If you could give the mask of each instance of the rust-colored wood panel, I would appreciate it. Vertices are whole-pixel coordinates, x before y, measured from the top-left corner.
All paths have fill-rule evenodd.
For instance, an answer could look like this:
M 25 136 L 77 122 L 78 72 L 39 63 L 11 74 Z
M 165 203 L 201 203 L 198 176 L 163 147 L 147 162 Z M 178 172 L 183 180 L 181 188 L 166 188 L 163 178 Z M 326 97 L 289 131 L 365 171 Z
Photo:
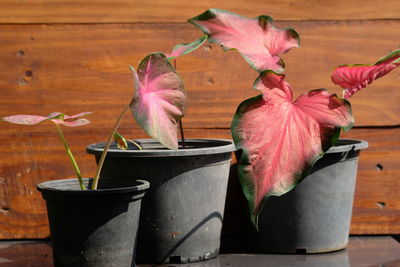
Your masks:
M 265 1 L 261 0 L 246 1 L 242 0 L 233 1 L 223 0 L 215 1 L 211 0 L 191 1 L 175 0 L 171 1 L 119 0 L 112 1 L 108 0 L 38 0 L 32 1 L 10 0 L 2 0 L 0 4 L 0 23 L 107 23 L 152 22 L 181 22 L 202 12 L 209 8 L 223 8 L 251 17 L 266 14 L 280 20 L 348 20 L 371 19 L 388 19 L 399 18 L 400 8 L 396 0 L 387 0 L 384 4 L 373 0 L 358 0 L 348 1 L 344 0 L 330 1 L 310 0 L 306 1 L 284 0 Z
M 35 188 L 36 183 L 47 180 L 74 177 L 73 171 L 52 125 L 49 123 L 40 127 L 32 128 L 25 126 L 16 126 L 12 129 L 4 130 L 0 136 L 0 151 L 4 156 L 0 158 L 0 239 L 29 238 L 43 238 L 49 235 L 47 225 L 44 202 Z M 352 228 L 352 234 L 377 234 L 400 233 L 400 197 L 398 193 L 400 172 L 399 164 L 400 154 L 400 128 L 393 129 L 354 129 L 345 137 L 360 138 L 370 142 L 370 148 L 361 153 Z M 236 175 L 235 164 L 231 170 L 230 183 L 224 223 L 224 236 L 239 236 L 245 234 L 242 226 L 248 223 L 248 211 Z M 84 176 L 93 176 L 95 165 L 93 156 L 85 154 L 85 147 L 91 143 L 105 140 L 108 130 L 96 128 L 93 124 L 74 129 L 65 129 L 65 134 L 71 145 Z M 229 129 L 186 129 L 187 138 L 230 138 Z M 129 137 L 140 138 L 146 137 L 143 133 L 132 128 L 122 128 L 120 132 Z M 383 170 L 377 169 L 378 164 L 383 165 Z M 383 206 L 376 203 L 383 202 Z
M 400 234 L 400 196 L 399 192 L 400 184 L 400 128 L 380 130 L 367 129 L 351 131 L 348 135 L 360 139 L 369 140 L 369 148 L 363 151 L 360 156 L 359 166 L 351 229 L 351 234 Z
M 0 25 L 0 94 L 1 116 L 17 113 L 37 113 L 46 114 L 56 110 L 68 113 L 87 111 L 94 111 L 92 118 L 97 128 L 110 127 L 117 115 L 133 94 L 131 76 L 127 64 L 136 66 L 139 60 L 152 51 L 168 51 L 177 43 L 193 40 L 201 35 L 191 24 L 151 24 L 69 25 Z M 327 87 L 333 92 L 340 93 L 341 89 L 330 82 L 330 76 L 333 66 L 346 63 L 371 63 L 400 45 L 391 37 L 400 34 L 400 20 L 392 21 L 316 22 L 307 22 L 279 23 L 280 26 L 292 26 L 298 30 L 302 37 L 302 48 L 294 49 L 284 56 L 287 67 L 287 81 L 292 84 L 296 95 L 310 89 Z M 237 106 L 241 101 L 256 94 L 251 87 L 257 75 L 236 52 L 224 52 L 215 45 L 208 45 L 191 54 L 178 59 L 178 68 L 185 82 L 189 99 L 184 123 L 187 128 L 228 128 Z M 399 73 L 397 69 L 386 77 L 353 97 L 352 102 L 357 126 L 383 126 L 400 124 L 400 106 Z M 133 124 L 128 119 L 124 125 Z

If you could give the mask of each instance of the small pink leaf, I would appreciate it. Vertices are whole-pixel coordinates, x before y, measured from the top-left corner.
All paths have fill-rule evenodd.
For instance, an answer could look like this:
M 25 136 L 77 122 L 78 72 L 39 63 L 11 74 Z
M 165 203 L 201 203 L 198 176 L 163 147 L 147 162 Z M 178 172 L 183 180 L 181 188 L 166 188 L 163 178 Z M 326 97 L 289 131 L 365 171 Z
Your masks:
M 381 59 L 373 65 L 365 65 L 361 64 L 347 65 L 340 66 L 335 69 L 331 76 L 332 82 L 344 88 L 344 96 L 346 99 L 350 99 L 352 95 L 364 88 L 375 80 L 387 74 L 394 69 L 400 65 L 400 49 L 399 49 L 392 52 Z
M 326 150 L 336 142 L 342 128 L 346 131 L 352 127 L 353 121 L 350 104 L 345 100 L 338 98 L 335 94 L 330 94 L 324 89 L 314 90 L 299 97 L 296 101 L 292 103 L 292 90 L 289 84 L 284 81 L 284 76 L 270 71 L 264 71 L 255 82 L 254 88 L 260 90 L 262 94 L 244 101 L 239 106 L 232 123 L 232 134 L 237 149 L 242 151 L 239 161 L 239 173 L 244 193 L 249 202 L 252 221 L 257 224 L 258 215 L 266 199 L 271 195 L 279 196 L 289 191 L 304 178 L 317 159 L 321 157 Z
M 285 29 L 279 29 L 273 26 L 273 19 L 268 16 L 261 16 L 251 19 L 220 9 L 210 9 L 202 14 L 189 20 L 192 23 L 201 29 L 205 34 L 209 35 L 209 42 L 213 42 L 222 45 L 225 50 L 232 49 L 237 49 L 248 63 L 256 70 L 260 72 L 264 70 L 273 70 L 280 73 L 284 71 L 284 65 L 279 56 L 294 47 L 299 47 L 299 36 L 295 30 L 289 28 Z
M 17 124 L 30 125 L 34 125 L 39 123 L 43 121 L 49 120 L 51 118 L 42 116 L 30 115 L 21 114 L 19 115 L 15 115 L 4 117 L 3 116 L 3 120 L 12 123 Z
M 50 120 L 56 124 L 62 124 L 70 127 L 74 127 L 84 125 L 90 123 L 87 119 L 76 119 L 81 117 L 93 113 L 91 112 L 85 112 L 70 116 L 64 114 L 59 112 L 53 112 L 47 116 L 25 115 L 24 114 L 5 117 L 2 119 L 5 121 L 16 124 L 30 125 L 34 125 L 44 121 Z
M 206 35 L 203 36 L 191 43 L 189 43 L 179 44 L 175 46 L 170 54 L 166 54 L 166 57 L 169 59 L 174 59 L 178 57 L 179 56 L 187 54 L 197 49 L 206 41 L 208 36 Z
M 135 95 L 130 105 L 133 115 L 142 128 L 152 137 L 156 139 L 162 144 L 168 148 L 173 149 L 178 149 L 177 132 L 178 121 L 184 116 L 184 111 L 186 99 L 186 95 L 184 87 L 180 77 L 163 53 L 152 53 L 142 60 L 138 68 L 137 72 L 131 67 L 133 74 L 135 91 Z

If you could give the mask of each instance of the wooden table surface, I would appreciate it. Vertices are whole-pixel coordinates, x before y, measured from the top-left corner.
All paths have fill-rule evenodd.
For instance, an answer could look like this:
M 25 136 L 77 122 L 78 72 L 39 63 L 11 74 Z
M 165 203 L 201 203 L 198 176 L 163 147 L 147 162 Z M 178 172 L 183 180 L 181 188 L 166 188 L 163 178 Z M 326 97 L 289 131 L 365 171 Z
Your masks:
M 331 253 L 308 255 L 287 255 L 265 254 L 222 253 L 217 258 L 202 262 L 189 264 L 184 264 L 178 265 L 174 264 L 162 265 L 172 267 L 172 266 L 213 267 L 259 267 L 263 266 L 284 267 L 294 266 L 303 267 L 400 267 L 400 243 L 389 236 L 351 236 L 348 248 L 342 251 Z M 49 241 L 36 240 L 30 241 L 0 241 L 0 266 L 53 266 L 51 245 Z M 138 267 L 151 266 L 138 264 Z

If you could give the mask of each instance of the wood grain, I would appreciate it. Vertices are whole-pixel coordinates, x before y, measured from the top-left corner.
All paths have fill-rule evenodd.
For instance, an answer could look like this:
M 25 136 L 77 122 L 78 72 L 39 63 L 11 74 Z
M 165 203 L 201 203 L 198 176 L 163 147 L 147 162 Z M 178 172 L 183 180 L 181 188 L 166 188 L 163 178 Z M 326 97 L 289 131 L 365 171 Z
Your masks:
M 92 117 L 95 124 L 100 128 L 112 124 L 114 119 L 133 94 L 131 76 L 127 65 L 136 65 L 147 54 L 153 51 L 169 51 L 174 44 L 192 40 L 201 34 L 189 24 L 141 24 L 129 25 L 115 24 L 108 25 L 0 25 L 0 70 L 0 106 L 0 116 L 16 113 L 31 113 L 35 111 L 46 114 L 56 110 L 68 113 L 88 111 L 96 112 Z M 311 89 L 326 87 L 333 92 L 340 93 L 341 89 L 330 82 L 330 74 L 334 66 L 346 63 L 372 63 L 398 46 L 398 41 L 392 38 L 400 33 L 400 21 L 331 22 L 296 22 L 290 24 L 297 29 L 302 37 L 302 48 L 292 50 L 285 56 L 287 68 L 287 81 L 293 85 L 296 96 Z M 216 46 L 207 45 L 193 53 L 178 60 L 178 69 L 182 74 L 188 93 L 188 101 L 185 126 L 189 128 L 228 128 L 237 106 L 241 101 L 257 94 L 251 87 L 257 75 L 236 52 L 224 52 Z M 399 74 L 396 69 L 386 77 L 353 97 L 352 102 L 357 126 L 377 126 L 400 125 L 400 105 Z M 288 26 L 289 23 L 281 23 L 281 26 Z
M 0 239 L 21 238 L 41 238 L 49 236 L 44 203 L 39 193 L 35 189 L 35 185 L 41 181 L 74 177 L 74 173 L 52 126 L 47 125 L 31 131 L 32 128 L 21 126 L 18 132 L 6 131 L 0 137 L 1 153 L 7 157 L 0 157 Z M 400 139 L 395 137 L 400 136 L 400 128 L 393 129 L 354 129 L 344 137 L 363 139 L 369 141 L 370 147 L 361 153 L 359 168 L 352 227 L 352 234 L 375 234 L 400 233 L 400 196 L 397 191 L 400 186 L 400 167 L 398 163 L 400 159 Z M 248 222 L 248 214 L 247 207 L 237 180 L 235 165 L 232 166 L 224 223 L 224 235 L 228 236 L 245 234 L 242 226 Z M 88 144 L 98 141 L 105 141 L 108 130 L 92 128 L 88 125 L 78 129 L 66 129 L 65 134 L 71 145 L 84 176 L 90 177 L 94 174 L 95 167 L 94 158 L 85 153 L 85 148 Z M 229 129 L 186 129 L 187 138 L 230 138 Z M 141 138 L 146 136 L 142 133 L 133 128 L 124 128 L 120 130 L 125 136 Z M 379 163 L 384 169 L 377 168 Z M 380 201 L 386 205 L 377 205 Z
M 144 22 L 182 22 L 205 11 L 209 8 L 220 8 L 229 10 L 246 16 L 253 17 L 263 14 L 269 15 L 278 20 L 349 20 L 372 19 L 390 19 L 399 18 L 400 8 L 397 0 L 386 0 L 383 5 L 380 1 L 366 0 L 358 0 L 348 1 L 344 0 L 330 1 L 311 0 L 307 1 L 285 0 L 273 0 L 269 1 L 257 0 L 246 1 L 242 0 L 231 1 L 225 0 L 211 0 L 195 1 L 173 0 L 168 1 L 158 0 L 154 1 L 136 0 L 67 0 L 38 0 L 32 1 L 10 0 L 1 0 L 0 5 L 0 23 L 121 23 Z
M 267 13 L 282 21 L 276 24 L 280 27 L 294 27 L 302 36 L 302 48 L 293 50 L 284 56 L 287 68 L 287 81 L 293 85 L 296 96 L 310 89 L 326 87 L 332 92 L 340 93 L 340 89 L 331 84 L 329 76 L 334 66 L 349 63 L 371 63 L 400 46 L 396 37 L 400 32 L 399 6 L 395 0 L 386 1 L 385 5 L 372 1 L 327 1 L 323 5 L 318 0 L 302 1 L 285 0 L 268 3 L 261 1 L 204 1 L 188 4 L 180 2 L 116 0 L 112 6 L 109 1 L 17 1 L 5 0 L 0 3 L 0 48 L 0 117 L 18 113 L 35 114 L 46 114 L 57 111 L 73 114 L 84 111 L 95 112 L 89 118 L 94 123 L 75 129 L 64 130 L 85 176 L 92 176 L 95 169 L 94 159 L 85 153 L 85 145 L 105 140 L 114 120 L 133 95 L 131 76 L 127 65 L 135 66 L 147 54 L 153 51 L 169 51 L 175 44 L 190 41 L 202 35 L 197 29 L 186 23 L 179 23 L 213 5 L 251 16 Z M 399 70 L 394 71 L 351 99 L 357 125 L 364 128 L 353 130 L 344 136 L 363 139 L 370 142 L 370 148 L 361 154 L 351 233 L 356 234 L 400 234 L 400 197 L 398 193 L 400 172 L 400 109 Z M 53 127 L 50 123 L 35 127 L 17 126 L 0 122 L 0 239 L 41 238 L 49 236 L 44 202 L 35 188 L 36 184 L 45 180 L 73 177 L 74 174 Z M 257 75 L 236 52 L 224 52 L 215 45 L 207 45 L 195 52 L 178 60 L 178 66 L 187 87 L 189 102 L 184 122 L 187 137 L 229 138 L 230 122 L 238 104 L 257 93 L 250 88 Z M 237 179 L 233 165 L 224 225 L 224 236 L 240 234 L 247 219 L 247 210 Z M 138 127 L 130 114 L 126 114 L 120 129 L 121 133 L 133 138 L 147 137 Z M 46 23 L 42 24 L 21 24 L 17 23 Z M 263 11 L 253 14 L 254 10 Z

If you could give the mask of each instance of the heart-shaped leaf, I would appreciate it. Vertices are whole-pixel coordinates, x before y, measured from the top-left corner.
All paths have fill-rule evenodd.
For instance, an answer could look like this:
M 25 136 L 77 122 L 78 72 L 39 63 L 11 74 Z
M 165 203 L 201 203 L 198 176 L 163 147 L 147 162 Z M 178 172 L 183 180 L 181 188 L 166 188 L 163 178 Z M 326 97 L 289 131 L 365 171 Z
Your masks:
M 225 50 L 232 49 L 237 49 L 246 61 L 256 70 L 260 72 L 264 70 L 272 70 L 278 73 L 284 72 L 284 65 L 279 56 L 294 47 L 299 47 L 299 36 L 296 31 L 290 28 L 284 29 L 279 29 L 273 26 L 273 18 L 264 15 L 251 19 L 220 9 L 210 9 L 202 14 L 189 20 L 193 24 L 200 28 L 205 34 L 209 35 L 209 42 L 217 43 L 223 46 Z
M 49 120 L 56 124 L 60 124 L 71 127 L 75 127 L 85 125 L 91 122 L 90 121 L 81 117 L 91 114 L 93 112 L 84 112 L 70 116 L 59 112 L 53 112 L 47 116 L 27 115 L 23 114 L 4 117 L 3 120 L 12 123 L 17 124 L 30 125 L 34 125 L 39 123 L 45 121 Z
M 186 95 L 184 86 L 178 74 L 163 53 L 152 53 L 142 60 L 139 65 L 137 72 L 131 67 L 133 73 L 135 92 L 134 97 L 130 105 L 132 113 L 139 124 L 146 132 L 147 134 L 156 139 L 162 144 L 168 148 L 173 149 L 178 149 L 177 132 L 178 121 L 184 116 L 184 111 L 186 100 Z
M 335 69 L 331 76 L 332 82 L 340 86 L 344 89 L 344 96 L 346 99 L 350 99 L 352 95 L 361 90 L 371 83 L 375 80 L 387 74 L 394 69 L 400 65 L 400 49 L 399 49 L 392 52 L 381 59 L 373 65 L 357 64 L 340 66 Z
M 207 40 L 208 36 L 206 35 L 203 36 L 191 43 L 189 43 L 179 44 L 174 47 L 171 53 L 165 55 L 169 59 L 174 59 L 178 57 L 179 56 L 187 54 L 197 49 Z
M 292 103 L 292 90 L 289 84 L 284 81 L 284 75 L 280 75 L 270 71 L 263 71 L 255 82 L 254 88 L 261 91 L 261 95 L 246 100 L 240 104 L 234 117 L 231 129 L 236 148 L 242 153 L 239 159 L 239 174 L 243 190 L 249 203 L 252 221 L 257 225 L 257 219 L 266 199 L 271 195 L 279 196 L 289 191 L 300 181 L 304 178 L 317 159 L 336 142 L 342 128 L 347 131 L 352 127 L 353 121 L 350 104 L 346 100 L 338 98 L 335 94 L 330 94 L 324 89 L 314 90 L 299 97 L 296 101 Z

